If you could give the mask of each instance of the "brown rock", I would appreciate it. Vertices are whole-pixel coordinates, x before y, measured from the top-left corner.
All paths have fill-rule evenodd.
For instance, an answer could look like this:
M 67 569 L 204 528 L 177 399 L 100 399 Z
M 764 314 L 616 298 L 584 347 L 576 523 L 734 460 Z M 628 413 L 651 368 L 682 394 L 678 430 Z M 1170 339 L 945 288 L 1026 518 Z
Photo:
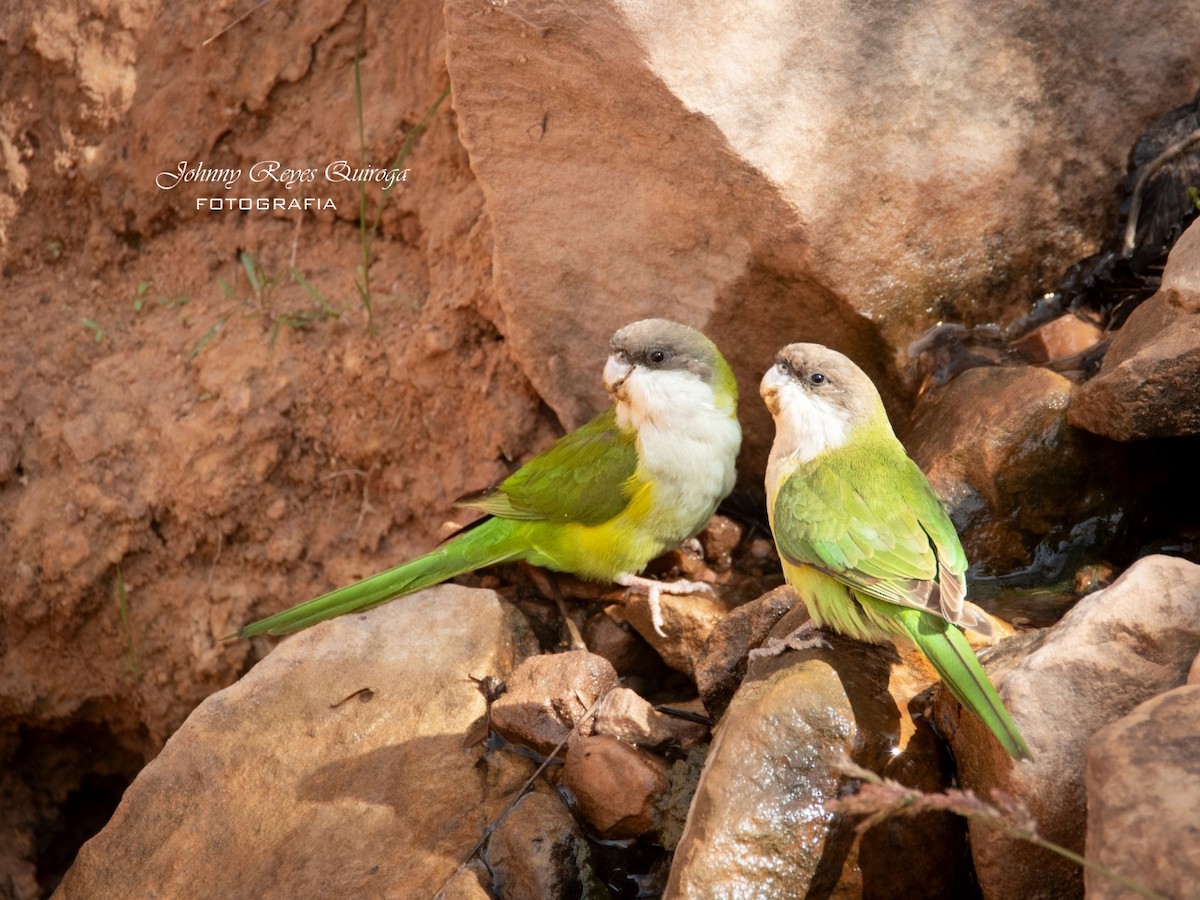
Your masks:
M 653 833 L 656 827 L 656 805 L 668 788 L 667 765 L 659 758 L 606 735 L 574 736 L 569 743 L 562 778 L 563 783 L 573 794 L 585 819 L 604 837 L 613 839 L 630 838 Z
M 126 792 L 111 822 L 83 848 L 55 896 L 60 897 L 194 896 L 200 884 L 208 896 L 285 895 L 292 896 L 400 895 L 447 880 L 481 836 L 481 826 L 502 810 L 510 793 L 493 787 L 479 747 L 463 747 L 463 733 L 485 712 L 484 699 L 468 676 L 491 672 L 503 678 L 535 645 L 522 617 L 492 593 L 445 585 L 363 614 L 341 617 L 290 638 L 234 685 L 203 702 Z
M 707 639 L 694 671 L 695 681 L 706 708 L 715 716 L 721 716 L 745 675 L 749 650 L 761 645 L 777 622 L 798 603 L 794 590 L 789 585 L 782 585 L 757 599 L 736 608 L 718 622 Z
M 603 344 L 616 325 L 650 314 L 669 315 L 704 329 L 731 358 L 747 399 L 778 347 L 790 340 L 822 340 L 856 358 L 898 407 L 904 402 L 892 355 L 938 319 L 1000 320 L 1085 252 L 1106 224 L 1102 187 L 1120 180 L 1131 136 L 1170 105 L 1189 99 L 1200 65 L 1180 35 L 1200 30 L 1200 10 L 1181 0 L 1152 17 L 1130 0 L 1100 18 L 1084 5 L 1050 9 L 1032 2 L 1001 10 L 958 2 L 933 20 L 891 6 L 863 15 L 855 6 L 804 16 L 771 4 L 747 8 L 734 24 L 693 4 L 607 3 L 573 7 L 511 1 L 499 7 L 457 0 L 446 5 L 447 57 L 461 134 L 486 195 L 495 236 L 496 286 L 510 326 L 506 336 L 550 407 L 571 426 L 592 413 L 600 396 L 596 384 L 576 374 L 602 365 Z M 754 401 L 745 405 L 748 453 L 743 479 L 761 469 L 772 431 L 764 409 Z M 863 46 L 881 48 L 877 64 L 863 66 Z M 1112 60 L 1112 71 L 1097 80 L 1094 60 Z M 1054 35 L 1078 35 L 1066 49 Z
M 716 572 L 727 571 L 731 565 L 733 551 L 740 542 L 745 530 L 744 526 L 734 520 L 722 515 L 714 515 L 697 537 L 703 549 L 705 557 Z
M 577 823 L 558 797 L 548 790 L 536 790 L 521 798 L 497 827 L 489 841 L 486 853 L 487 864 L 494 876 L 495 896 L 504 900 L 562 899 L 591 897 L 594 893 L 590 888 L 594 878 L 589 847 Z
M 671 745 L 686 750 L 707 736 L 709 730 L 703 724 L 657 711 L 653 706 L 632 690 L 618 687 L 606 694 L 597 711 L 594 726 L 594 733 L 609 735 L 634 746 L 650 750 L 662 750 Z
M 686 822 L 709 748 L 709 744 L 700 744 L 691 748 L 685 757 L 674 761 L 668 774 L 668 790 L 658 803 L 658 839 L 666 850 L 673 853 L 677 848 L 686 826 Z
M 1193 223 L 1170 251 L 1159 291 L 1134 310 L 1113 340 L 1098 375 L 1081 387 L 1071 404 L 1070 421 L 1075 426 L 1122 441 L 1200 433 L 1200 406 L 1195 401 L 1196 384 L 1200 384 L 1200 225 Z
M 590 617 L 585 624 L 582 635 L 588 650 L 608 660 L 619 676 L 646 675 L 663 669 L 662 660 L 653 649 L 624 619 L 621 606 L 615 606 L 611 615 L 607 609 Z
M 1200 686 L 1187 684 L 1146 701 L 1121 718 L 1097 732 L 1088 743 L 1086 771 L 1087 803 L 1086 857 L 1163 897 L 1185 897 L 1193 894 L 1200 881 L 1200 756 L 1195 750 L 1200 729 Z M 1102 900 L 1130 897 L 1128 889 L 1095 871 L 1085 871 L 1087 897 Z
M 607 660 L 586 651 L 572 651 L 559 654 L 546 654 L 529 658 L 516 670 L 508 681 L 508 690 L 491 706 L 492 726 L 508 740 L 529 747 L 546 756 L 563 741 L 596 700 L 617 683 L 617 674 Z
M 952 745 L 962 784 L 985 798 L 997 788 L 1027 804 L 1043 837 L 1082 854 L 1084 850 L 1084 754 L 1089 740 L 1100 728 L 1126 715 L 1139 703 L 1184 683 L 1200 642 L 1200 566 L 1178 559 L 1153 555 L 1138 561 L 1109 587 L 1085 597 L 1056 625 L 1039 633 L 1019 636 L 998 648 L 989 668 L 1000 695 L 1030 746 L 1034 760 L 1016 764 L 987 740 L 983 724 L 950 702 L 937 704 L 935 720 Z M 980 883 L 988 898 L 1055 898 L 1082 895 L 1083 883 L 1080 868 L 1058 856 L 974 822 L 970 825 L 972 850 Z M 1032 649 L 1022 659 L 1015 658 L 1023 643 Z
M 660 599 L 665 637 L 658 634 L 653 627 L 649 602 L 644 594 L 633 594 L 624 606 L 623 616 L 655 650 L 669 666 L 689 676 L 693 675 L 696 663 L 702 653 L 705 642 L 717 623 L 735 607 L 734 603 L 725 600 L 718 585 L 714 594 L 662 595 Z
M 494 896 L 488 887 L 491 883 L 491 876 L 485 865 L 476 858 L 454 875 L 441 891 L 438 900 L 490 900 Z
M 944 387 L 923 398 L 904 443 L 943 500 L 960 535 L 969 560 L 998 575 L 1031 566 L 1036 545 L 1054 530 L 1066 532 L 1083 520 L 1113 511 L 1108 493 L 1094 488 L 1110 483 L 1106 473 L 1123 458 L 1099 447 L 1100 440 L 1067 424 L 1066 414 L 1074 386 L 1066 378 L 1042 368 L 971 368 Z
M 1013 343 L 1012 348 L 1028 361 L 1037 364 L 1061 359 L 1082 353 L 1094 346 L 1104 337 L 1103 329 L 1069 312 L 1036 328 Z
M 831 648 L 789 652 L 773 660 L 755 660 L 717 729 L 674 860 L 666 898 L 703 898 L 747 894 L 776 897 L 955 896 L 968 888 L 963 824 L 942 813 L 917 822 L 895 821 L 872 829 L 859 845 L 854 838 L 852 822 L 823 808 L 825 801 L 839 797 L 846 783 L 837 765 L 844 756 L 928 790 L 948 784 L 937 741 L 924 720 L 915 721 L 908 710 L 923 705 L 913 699 L 930 684 L 930 672 L 914 648 L 905 649 L 903 660 L 893 648 L 866 644 L 830 634 Z

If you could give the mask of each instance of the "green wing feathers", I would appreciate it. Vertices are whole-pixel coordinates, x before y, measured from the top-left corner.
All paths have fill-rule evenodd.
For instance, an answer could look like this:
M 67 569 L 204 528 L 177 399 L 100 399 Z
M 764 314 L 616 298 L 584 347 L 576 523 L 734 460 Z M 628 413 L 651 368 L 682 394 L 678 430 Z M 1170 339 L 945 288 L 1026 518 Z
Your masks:
M 399 566 L 308 601 L 243 627 L 233 636 L 243 638 L 265 633 L 279 635 L 294 632 L 345 613 L 362 611 L 396 598 L 442 582 L 474 569 L 520 557 L 524 543 L 514 538 L 514 522 L 493 518 L 447 542 L 431 552 Z
M 1029 758 L 1029 749 L 957 625 L 971 628 L 990 634 L 991 623 L 971 605 L 964 605 L 966 558 L 954 528 L 931 485 L 893 437 L 888 444 L 871 443 L 832 452 L 838 455 L 800 466 L 781 485 L 774 501 L 773 522 L 777 546 L 786 562 L 824 573 L 851 590 L 841 602 L 846 609 L 821 609 L 821 619 L 835 622 L 839 614 L 861 625 L 861 633 L 872 633 L 872 627 L 909 637 L 928 658 L 954 696 L 983 720 L 1007 751 L 1017 759 Z
M 901 606 L 926 609 L 953 622 L 988 633 L 991 625 L 984 618 L 964 609 L 966 559 L 956 532 L 925 476 L 898 446 L 849 448 L 839 451 L 836 465 L 827 460 L 799 467 L 781 486 L 774 507 L 776 541 L 782 555 L 793 564 L 811 566 L 856 589 Z
M 521 520 L 571 521 L 586 525 L 597 525 L 612 519 L 624 510 L 629 501 L 628 483 L 636 471 L 638 460 L 634 434 L 617 427 L 615 408 L 611 407 L 587 424 L 561 438 L 547 451 L 531 460 L 492 490 L 459 499 L 459 505 L 476 508 L 499 517 Z
M 1031 759 L 1030 751 L 1017 727 L 966 640 L 957 627 L 930 613 L 905 608 L 889 610 L 889 614 L 930 661 L 949 690 L 965 707 L 977 715 L 993 733 L 1003 748 L 1016 759 Z M 867 597 L 863 602 L 871 603 Z

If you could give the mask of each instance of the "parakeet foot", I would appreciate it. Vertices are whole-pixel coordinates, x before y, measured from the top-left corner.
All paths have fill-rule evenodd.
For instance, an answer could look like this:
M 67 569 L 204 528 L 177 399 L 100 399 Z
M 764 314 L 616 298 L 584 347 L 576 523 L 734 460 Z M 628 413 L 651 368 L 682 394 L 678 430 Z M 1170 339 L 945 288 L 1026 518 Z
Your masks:
M 660 598 L 661 594 L 682 595 L 701 593 L 714 594 L 712 587 L 708 583 L 683 580 L 663 582 L 627 573 L 615 579 L 615 583 L 631 590 L 646 592 L 651 614 L 651 620 L 655 633 L 662 637 L 667 637 L 663 627 L 664 622 L 661 609 Z
M 750 660 L 776 657 L 789 650 L 820 649 L 830 649 L 831 646 L 821 633 L 820 628 L 810 619 L 783 639 L 777 638 L 770 638 L 760 647 L 750 650 L 749 655 Z

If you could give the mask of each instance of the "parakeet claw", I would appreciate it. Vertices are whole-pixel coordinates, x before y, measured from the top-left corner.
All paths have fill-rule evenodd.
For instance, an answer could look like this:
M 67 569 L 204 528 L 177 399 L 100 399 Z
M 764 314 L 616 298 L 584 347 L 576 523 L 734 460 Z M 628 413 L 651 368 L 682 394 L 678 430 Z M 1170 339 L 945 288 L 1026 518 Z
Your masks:
M 774 658 L 789 650 L 822 649 L 831 649 L 831 645 L 822 635 L 818 626 L 810 620 L 805 623 L 783 639 L 771 637 L 760 647 L 749 650 L 749 660 Z
M 705 593 L 710 595 L 714 593 L 712 586 L 704 582 L 681 580 L 662 582 L 627 573 L 615 579 L 615 583 L 631 590 L 645 592 L 650 606 L 651 620 L 655 633 L 662 637 L 667 637 L 663 627 L 664 623 L 660 600 L 661 594 L 682 595 Z

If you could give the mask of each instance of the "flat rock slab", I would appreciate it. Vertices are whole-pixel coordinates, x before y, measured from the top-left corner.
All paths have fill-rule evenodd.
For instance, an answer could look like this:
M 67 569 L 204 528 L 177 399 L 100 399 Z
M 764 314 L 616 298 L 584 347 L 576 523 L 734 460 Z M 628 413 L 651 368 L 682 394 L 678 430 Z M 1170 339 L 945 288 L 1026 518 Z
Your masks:
M 55 897 L 327 897 L 432 895 L 455 871 L 517 786 L 498 782 L 480 762 L 482 746 L 464 747 L 464 733 L 485 714 L 485 700 L 470 677 L 507 676 L 518 662 L 538 649 L 522 616 L 492 592 L 444 585 L 366 612 L 329 621 L 284 641 L 241 680 L 202 703 L 128 789 L 110 823 L 83 847 Z

